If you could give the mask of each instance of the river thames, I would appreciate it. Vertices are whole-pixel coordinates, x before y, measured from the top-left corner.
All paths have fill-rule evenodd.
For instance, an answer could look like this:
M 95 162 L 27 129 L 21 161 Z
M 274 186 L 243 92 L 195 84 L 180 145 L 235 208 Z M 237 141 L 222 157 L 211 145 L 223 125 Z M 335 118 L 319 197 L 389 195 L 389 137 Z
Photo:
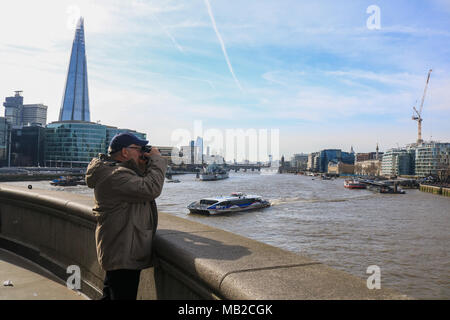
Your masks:
M 218 181 L 198 181 L 193 174 L 173 176 L 182 183 L 166 183 L 163 191 L 157 202 L 160 211 L 222 229 L 306 256 L 364 279 L 371 275 L 366 273 L 368 266 L 377 265 L 381 271 L 381 284 L 418 299 L 450 299 L 450 198 L 408 189 L 404 195 L 379 194 L 368 190 L 349 190 L 343 187 L 343 179 L 323 181 L 316 177 L 285 174 L 231 173 L 229 179 Z M 190 215 L 186 205 L 203 197 L 227 195 L 233 192 L 241 192 L 260 195 L 271 201 L 272 207 L 259 210 L 215 216 Z M 8 182 L 3 184 L 22 186 L 31 184 L 36 188 L 68 191 L 93 196 L 93 191 L 85 186 L 67 187 L 53 187 L 46 181 L 34 182 Z

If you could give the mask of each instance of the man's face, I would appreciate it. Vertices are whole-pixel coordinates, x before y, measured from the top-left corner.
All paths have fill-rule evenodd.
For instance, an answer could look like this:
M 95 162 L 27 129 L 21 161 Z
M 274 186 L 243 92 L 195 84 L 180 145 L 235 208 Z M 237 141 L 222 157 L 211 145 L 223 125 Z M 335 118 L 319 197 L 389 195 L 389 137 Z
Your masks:
M 142 156 L 141 146 L 140 146 L 133 144 L 129 146 L 125 148 L 125 152 L 122 153 L 122 154 L 126 160 L 125 161 L 132 159 L 137 163 L 135 164 L 139 164 L 141 162 L 139 161 L 141 154 Z

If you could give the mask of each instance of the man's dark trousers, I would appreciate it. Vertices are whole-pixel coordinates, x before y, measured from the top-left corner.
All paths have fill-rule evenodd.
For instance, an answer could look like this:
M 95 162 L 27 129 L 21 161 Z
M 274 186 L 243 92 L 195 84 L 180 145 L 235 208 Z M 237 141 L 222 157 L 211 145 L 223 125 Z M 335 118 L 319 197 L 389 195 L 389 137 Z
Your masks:
M 104 282 L 103 295 L 101 300 L 136 300 L 141 270 L 118 269 L 120 270 L 106 271 Z

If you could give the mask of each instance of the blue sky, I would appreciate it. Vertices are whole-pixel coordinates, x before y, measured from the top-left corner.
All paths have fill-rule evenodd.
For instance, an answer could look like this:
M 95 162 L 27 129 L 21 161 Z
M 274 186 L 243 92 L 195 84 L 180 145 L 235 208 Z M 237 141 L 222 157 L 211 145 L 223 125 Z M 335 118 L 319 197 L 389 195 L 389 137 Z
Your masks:
M 0 95 L 2 99 L 17 90 L 24 90 L 25 103 L 44 103 L 49 106 L 48 121 L 57 121 L 76 20 L 80 14 L 85 18 L 86 41 L 92 121 L 146 132 L 153 145 L 170 145 L 173 131 L 181 128 L 193 131 L 194 121 L 201 120 L 204 129 L 280 129 L 280 153 L 288 156 L 294 153 L 311 152 L 326 148 L 341 148 L 348 151 L 352 145 L 357 152 L 374 151 L 377 141 L 382 150 L 413 142 L 417 139 L 417 123 L 411 120 L 412 106 L 421 99 L 428 69 L 433 69 L 423 112 L 423 137 L 450 142 L 450 0 L 410 1 L 268 1 L 200 0 L 180 1 L 112 0 L 92 1 L 22 1 L 0 2 Z M 379 30 L 368 30 L 366 22 L 370 15 L 366 11 L 371 4 L 380 7 L 381 23 Z

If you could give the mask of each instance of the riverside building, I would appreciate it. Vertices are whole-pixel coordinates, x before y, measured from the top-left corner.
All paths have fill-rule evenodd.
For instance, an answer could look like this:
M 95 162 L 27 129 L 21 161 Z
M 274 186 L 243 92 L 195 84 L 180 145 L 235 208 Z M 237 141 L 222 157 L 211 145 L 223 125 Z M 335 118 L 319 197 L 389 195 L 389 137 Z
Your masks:
M 381 171 L 382 175 L 387 176 L 412 175 L 414 175 L 414 167 L 415 151 L 413 147 L 406 148 L 396 148 L 390 149 L 385 152 L 383 156 L 381 167 Z
M 4 166 L 8 165 L 9 153 L 9 148 L 10 144 L 9 142 L 11 130 L 11 126 L 10 124 L 5 117 L 0 117 L 0 166 Z
M 355 170 L 354 165 L 350 164 L 343 163 L 342 161 L 334 160 L 328 162 L 327 172 L 328 174 L 339 175 L 353 175 Z
M 446 170 L 450 169 L 450 143 L 441 143 L 431 141 L 433 142 L 425 142 L 420 144 L 415 147 L 415 175 L 421 177 L 425 177 L 430 175 L 434 175 L 438 174 L 440 170 Z
M 44 165 L 44 145 L 46 128 L 39 125 L 31 125 L 18 128 L 11 129 L 11 149 L 9 157 L 10 163 L 11 166 L 28 167 L 38 167 Z
M 355 163 L 354 172 L 357 175 L 376 176 L 380 176 L 381 172 L 382 164 L 383 152 L 379 152 L 378 143 L 376 147 L 376 152 L 362 153 L 356 153 L 356 159 Z
M 348 152 L 344 152 L 340 149 L 325 149 L 318 152 L 312 153 L 308 156 L 307 169 L 311 171 L 318 172 L 328 172 L 328 165 L 330 161 L 341 162 L 347 164 L 353 165 L 355 160 L 355 156 L 353 152 L 349 153 Z
M 46 129 L 45 158 L 45 165 L 51 167 L 86 167 L 92 159 L 100 153 L 107 153 L 109 143 L 114 135 L 125 132 L 129 132 L 142 139 L 146 139 L 146 134 L 137 132 L 129 129 L 121 129 L 96 123 L 81 121 L 59 121 L 48 124 Z
M 308 156 L 307 166 L 307 170 L 312 171 L 310 172 L 315 172 L 319 171 L 319 153 L 317 152 L 313 152 L 315 153 L 310 153 Z
M 306 154 L 300 153 L 302 154 L 294 154 L 291 159 L 291 166 L 292 168 L 296 168 L 299 170 L 305 170 L 307 169 L 308 159 L 308 155 Z
M 417 145 L 416 143 L 409 145 L 405 148 L 396 148 L 386 151 L 383 157 L 382 166 L 382 175 L 389 176 L 410 175 L 414 175 L 418 177 L 425 177 L 438 174 L 442 171 L 446 171 L 450 170 L 450 143 L 443 143 L 431 141 L 432 142 L 423 142 Z

